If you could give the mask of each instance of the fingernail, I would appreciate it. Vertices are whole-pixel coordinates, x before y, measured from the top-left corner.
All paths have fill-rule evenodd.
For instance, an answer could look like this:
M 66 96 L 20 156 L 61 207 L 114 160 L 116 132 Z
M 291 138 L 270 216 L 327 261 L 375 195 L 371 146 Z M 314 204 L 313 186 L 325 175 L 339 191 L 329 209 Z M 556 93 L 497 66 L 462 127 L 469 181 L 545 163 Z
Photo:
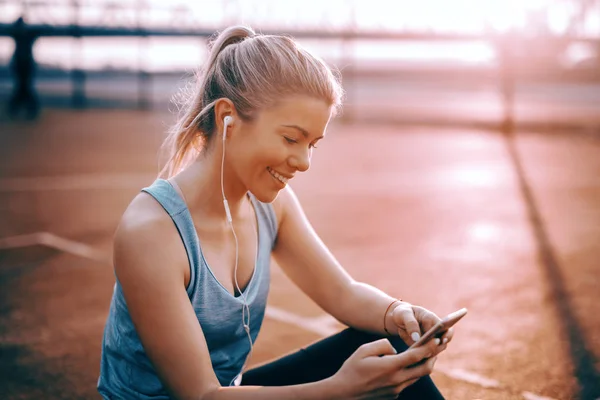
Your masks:
M 441 341 L 439 338 L 435 338 L 434 341 L 436 345 L 440 345 Z
M 444 345 L 445 344 L 448 342 L 448 338 L 444 338 L 443 341 Z
M 416 342 L 417 341 L 419 340 L 420 336 L 418 332 L 413 332 L 411 335 L 412 340 Z

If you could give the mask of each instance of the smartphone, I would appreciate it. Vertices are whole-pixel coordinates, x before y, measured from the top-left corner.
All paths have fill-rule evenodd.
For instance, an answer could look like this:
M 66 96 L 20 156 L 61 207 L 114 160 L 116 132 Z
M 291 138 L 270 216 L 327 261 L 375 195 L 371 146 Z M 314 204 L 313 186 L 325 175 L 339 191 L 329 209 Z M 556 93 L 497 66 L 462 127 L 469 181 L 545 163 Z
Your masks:
M 440 336 L 444 334 L 448 329 L 454 325 L 467 314 L 467 308 L 463 308 L 459 310 L 449 314 L 430 329 L 417 341 L 412 345 L 408 348 L 413 348 L 418 347 L 423 345 L 432 339 Z

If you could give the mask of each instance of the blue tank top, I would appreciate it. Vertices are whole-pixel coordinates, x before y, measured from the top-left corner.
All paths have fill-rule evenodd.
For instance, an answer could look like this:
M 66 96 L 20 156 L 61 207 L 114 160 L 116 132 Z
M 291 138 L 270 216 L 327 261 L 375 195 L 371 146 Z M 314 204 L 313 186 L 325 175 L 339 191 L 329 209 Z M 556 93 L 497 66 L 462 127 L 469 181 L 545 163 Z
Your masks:
M 190 267 L 190 279 L 187 292 L 205 336 L 214 372 L 222 386 L 232 386 L 234 380 L 240 373 L 250 348 L 248 337 L 242 325 L 242 312 L 243 302 L 241 297 L 235 297 L 216 279 L 203 256 L 200 243 L 188 208 L 178 192 L 165 179 L 157 179 L 152 185 L 141 190 L 154 197 L 171 217 L 178 230 L 186 250 Z M 130 317 L 118 278 L 115 285 L 103 336 L 98 391 L 106 399 L 169 399 L 169 395 L 161 382 L 144 350 Z M 253 342 L 255 341 L 264 317 L 270 282 L 270 260 L 277 233 L 276 217 L 271 204 L 262 203 L 249 193 L 257 217 L 258 227 L 258 240 L 257 259 L 253 275 L 243 292 L 247 299 L 250 311 L 250 331 Z

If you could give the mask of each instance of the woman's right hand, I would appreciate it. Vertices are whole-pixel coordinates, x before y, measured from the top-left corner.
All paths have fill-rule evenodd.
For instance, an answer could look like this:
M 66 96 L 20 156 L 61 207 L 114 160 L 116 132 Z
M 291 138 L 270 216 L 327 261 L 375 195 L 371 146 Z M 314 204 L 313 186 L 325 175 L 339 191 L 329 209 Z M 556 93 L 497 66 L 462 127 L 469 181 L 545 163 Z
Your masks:
M 399 393 L 422 377 L 431 374 L 438 354 L 446 348 L 447 344 L 438 345 L 435 339 L 423 346 L 407 350 L 398 355 L 388 339 L 382 339 L 361 346 L 347 359 L 340 369 L 332 378 L 335 387 L 339 389 L 340 398 L 347 399 L 396 399 Z

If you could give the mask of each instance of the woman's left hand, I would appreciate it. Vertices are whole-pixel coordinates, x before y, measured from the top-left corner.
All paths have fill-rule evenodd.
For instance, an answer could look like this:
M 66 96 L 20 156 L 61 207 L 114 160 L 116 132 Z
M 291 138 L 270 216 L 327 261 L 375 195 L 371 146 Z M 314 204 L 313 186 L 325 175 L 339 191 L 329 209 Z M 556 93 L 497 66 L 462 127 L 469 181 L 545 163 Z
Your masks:
M 436 314 L 422 307 L 413 305 L 406 302 L 400 302 L 392 311 L 391 319 L 395 327 L 388 327 L 388 330 L 393 333 L 392 329 L 396 329 L 399 335 L 409 347 L 418 340 L 422 334 L 426 332 L 438 322 L 441 320 Z M 440 338 L 440 344 L 443 345 L 451 341 L 454 333 L 453 328 L 449 328 Z

